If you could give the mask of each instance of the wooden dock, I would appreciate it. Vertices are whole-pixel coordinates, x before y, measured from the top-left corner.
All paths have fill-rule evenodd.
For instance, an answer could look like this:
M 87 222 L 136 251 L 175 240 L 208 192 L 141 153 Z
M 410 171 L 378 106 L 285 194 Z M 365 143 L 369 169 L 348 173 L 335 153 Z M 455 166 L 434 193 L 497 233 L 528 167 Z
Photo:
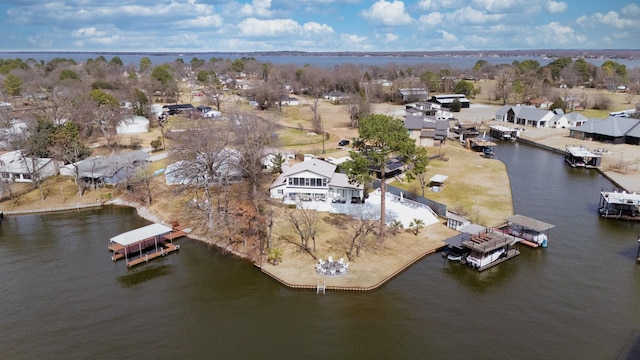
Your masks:
M 169 253 L 176 251 L 180 249 L 180 245 L 175 245 L 171 243 L 167 243 L 157 251 L 154 251 L 146 253 L 144 255 L 134 259 L 127 262 L 127 265 L 129 268 L 139 264 L 145 263 L 157 257 L 164 256 Z
M 143 228 L 119 235 L 111 240 L 107 248 L 114 253 L 111 258 L 114 262 L 124 258 L 129 268 L 175 251 L 180 249 L 180 245 L 173 244 L 173 240 L 186 235 L 191 231 L 185 226 L 179 226 L 173 223 L 171 228 L 158 224 L 153 224 Z M 123 239 L 122 237 L 133 232 L 140 235 L 139 230 L 151 228 L 157 231 L 151 233 L 147 233 L 132 240 Z M 138 250 L 134 247 L 138 245 Z M 135 235 L 127 235 L 130 237 Z

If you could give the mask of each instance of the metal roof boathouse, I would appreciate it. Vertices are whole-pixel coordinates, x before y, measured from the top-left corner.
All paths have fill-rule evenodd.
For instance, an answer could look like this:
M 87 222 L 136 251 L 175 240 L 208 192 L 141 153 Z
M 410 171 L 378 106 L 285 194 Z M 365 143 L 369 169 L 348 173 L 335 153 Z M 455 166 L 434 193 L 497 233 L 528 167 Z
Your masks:
M 159 224 L 152 224 L 147 226 L 126 232 L 113 237 L 109 241 L 109 248 L 113 253 L 112 260 L 116 261 L 120 259 L 125 259 L 127 267 L 131 267 L 180 249 L 180 245 L 173 245 L 173 239 L 185 235 L 184 231 Z

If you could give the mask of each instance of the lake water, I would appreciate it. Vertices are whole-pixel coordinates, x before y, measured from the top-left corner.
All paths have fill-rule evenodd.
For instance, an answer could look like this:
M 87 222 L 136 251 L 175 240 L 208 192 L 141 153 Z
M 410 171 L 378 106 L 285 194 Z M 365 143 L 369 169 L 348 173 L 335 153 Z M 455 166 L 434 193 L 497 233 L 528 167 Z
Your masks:
M 640 224 L 600 219 L 597 215 L 599 189 L 612 186 L 595 172 L 566 167 L 561 156 L 526 145 L 501 143 L 496 149 L 496 156 L 507 164 L 511 180 L 515 212 L 554 224 L 547 249 L 520 248 L 522 255 L 481 273 L 456 263 L 447 263 L 438 254 L 425 258 L 376 291 L 365 293 L 330 292 L 321 296 L 312 291 L 295 291 L 281 286 L 247 262 L 223 255 L 217 250 L 195 240 L 180 239 L 181 251 L 129 270 L 122 262 L 112 263 L 106 245 L 110 236 L 147 224 L 132 209 L 117 207 L 74 213 L 5 217 L 0 226 L 0 354 L 6 359 L 95 359 L 99 358 L 224 359 L 338 358 L 343 359 L 511 359 L 615 359 L 640 327 L 640 267 L 634 263 Z
M 543 57 L 523 56 L 433 56 L 429 55 L 421 56 L 393 56 L 371 55 L 363 56 L 311 55 L 265 55 L 229 53 L 197 53 L 193 54 L 165 53 L 142 54 L 132 53 L 49 52 L 0 52 L 0 59 L 11 59 L 20 58 L 24 60 L 32 58 L 38 61 L 42 60 L 49 61 L 55 58 L 71 58 L 78 62 L 83 62 L 90 58 L 94 59 L 102 55 L 108 61 L 117 55 L 125 65 L 131 64 L 138 66 L 142 57 L 148 57 L 154 66 L 165 63 L 171 63 L 180 58 L 185 62 L 190 62 L 194 57 L 206 60 L 213 58 L 218 58 L 234 60 L 243 57 L 253 57 L 258 61 L 264 63 L 269 62 L 275 64 L 294 64 L 300 66 L 309 65 L 317 67 L 327 67 L 331 68 L 337 65 L 348 64 L 370 65 L 384 66 L 391 63 L 401 66 L 411 66 L 419 64 L 437 64 L 459 69 L 471 69 L 478 60 L 484 60 L 493 65 L 502 64 L 510 64 L 516 61 L 520 62 L 531 59 L 538 61 L 543 66 L 554 60 Z M 628 69 L 640 67 L 640 59 L 613 59 L 618 63 L 626 65 Z M 587 61 L 598 66 L 608 59 L 600 58 L 587 59 Z

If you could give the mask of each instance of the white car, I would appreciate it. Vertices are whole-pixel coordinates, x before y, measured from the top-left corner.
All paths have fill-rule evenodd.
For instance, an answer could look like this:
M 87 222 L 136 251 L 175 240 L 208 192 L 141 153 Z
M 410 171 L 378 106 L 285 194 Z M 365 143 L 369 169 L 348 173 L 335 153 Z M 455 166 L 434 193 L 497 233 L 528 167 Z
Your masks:
M 0 102 L 0 107 L 12 107 L 12 104 L 8 102 Z

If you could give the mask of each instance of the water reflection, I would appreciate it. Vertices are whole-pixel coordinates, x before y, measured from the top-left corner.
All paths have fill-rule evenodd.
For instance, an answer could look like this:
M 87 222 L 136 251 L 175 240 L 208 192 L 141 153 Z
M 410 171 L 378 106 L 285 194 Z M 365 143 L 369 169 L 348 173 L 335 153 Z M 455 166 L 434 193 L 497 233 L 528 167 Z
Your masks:
M 509 261 L 504 262 L 480 272 L 466 265 L 453 261 L 444 260 L 443 272 L 465 286 L 477 293 L 484 293 L 512 278 L 518 273 L 518 267 L 508 262 L 519 261 L 520 255 Z
M 129 288 L 157 278 L 169 275 L 173 270 L 171 265 L 159 265 L 145 264 L 145 266 L 132 270 L 128 273 L 124 275 L 118 277 L 118 281 L 123 288 Z

